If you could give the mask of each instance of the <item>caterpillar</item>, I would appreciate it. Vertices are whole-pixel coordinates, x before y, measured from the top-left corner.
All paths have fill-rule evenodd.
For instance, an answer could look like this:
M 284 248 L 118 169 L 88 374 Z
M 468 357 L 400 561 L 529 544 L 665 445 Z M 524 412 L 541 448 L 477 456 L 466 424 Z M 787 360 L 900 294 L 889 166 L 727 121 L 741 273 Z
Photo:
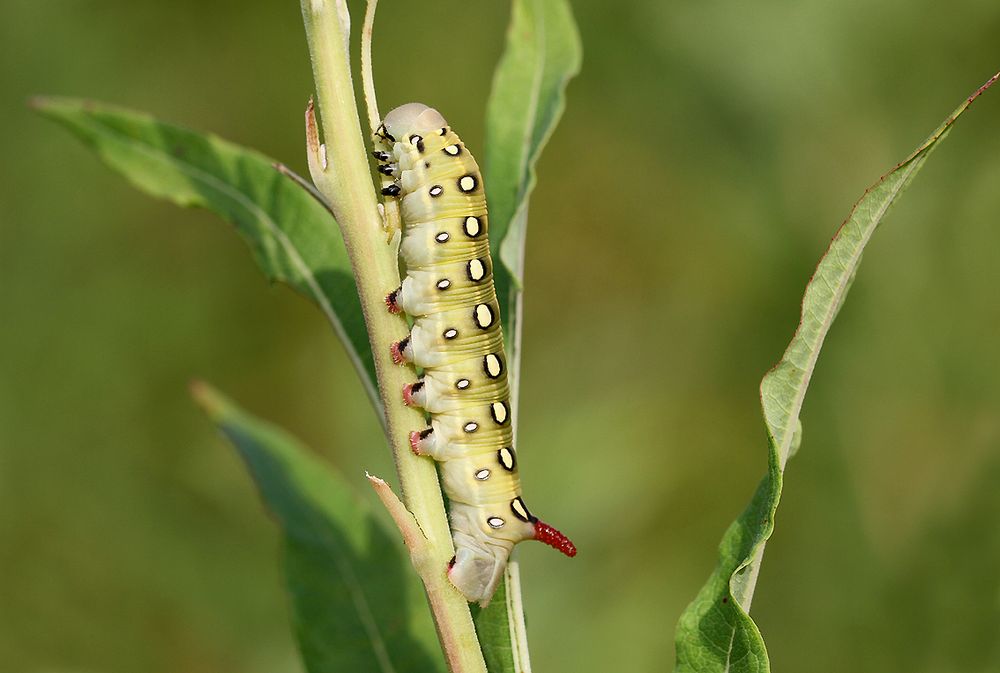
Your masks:
M 400 252 L 407 270 L 400 286 L 385 297 L 388 310 L 407 313 L 414 321 L 409 336 L 389 346 L 395 364 L 409 362 L 424 371 L 420 378 L 402 389 L 405 404 L 422 408 L 430 417 L 429 427 L 411 432 L 409 439 L 413 452 L 439 462 L 456 552 L 446 571 L 453 585 L 469 600 L 487 606 L 503 574 L 512 548 L 518 542 L 534 538 L 572 557 L 577 549 L 567 537 L 530 513 L 522 498 L 511 424 L 510 389 L 487 233 L 488 220 L 484 186 L 478 164 L 438 111 L 420 103 L 409 103 L 387 113 L 375 136 L 388 151 L 375 150 L 379 172 L 395 180 L 381 191 L 387 197 L 398 198 L 403 229 Z

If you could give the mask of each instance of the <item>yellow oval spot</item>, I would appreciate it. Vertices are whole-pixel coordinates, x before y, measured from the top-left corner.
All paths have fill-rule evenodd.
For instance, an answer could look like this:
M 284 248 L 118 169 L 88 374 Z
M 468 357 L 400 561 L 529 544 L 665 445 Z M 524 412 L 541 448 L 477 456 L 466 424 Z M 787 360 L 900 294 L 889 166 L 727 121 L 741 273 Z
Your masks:
M 493 322 L 493 312 L 487 304 L 481 304 L 476 306 L 475 311 L 475 319 L 478 326 L 484 329 L 489 327 Z
M 491 353 L 486 356 L 485 361 L 486 369 L 487 373 L 491 378 L 495 378 L 500 375 L 502 368 L 501 361 L 496 355 Z
M 485 276 L 485 267 L 481 260 L 477 259 L 472 259 L 468 265 L 468 271 L 470 279 L 474 281 L 481 281 Z

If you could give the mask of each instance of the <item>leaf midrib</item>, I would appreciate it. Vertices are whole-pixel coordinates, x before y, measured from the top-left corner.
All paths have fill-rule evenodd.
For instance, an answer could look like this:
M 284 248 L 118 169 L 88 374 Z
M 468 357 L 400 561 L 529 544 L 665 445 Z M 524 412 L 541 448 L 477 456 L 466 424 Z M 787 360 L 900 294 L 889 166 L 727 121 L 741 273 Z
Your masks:
M 315 276 L 294 244 L 277 224 L 275 220 L 241 191 L 200 168 L 162 151 L 158 151 L 151 145 L 103 124 L 92 117 L 88 117 L 94 130 L 149 157 L 166 161 L 193 180 L 202 182 L 239 205 L 265 226 L 282 247 L 303 279 L 307 287 L 343 344 L 353 365 L 357 371 L 368 396 L 380 409 L 381 400 L 342 323 L 317 281 Z M 385 423 L 383 415 L 379 414 L 381 424 Z

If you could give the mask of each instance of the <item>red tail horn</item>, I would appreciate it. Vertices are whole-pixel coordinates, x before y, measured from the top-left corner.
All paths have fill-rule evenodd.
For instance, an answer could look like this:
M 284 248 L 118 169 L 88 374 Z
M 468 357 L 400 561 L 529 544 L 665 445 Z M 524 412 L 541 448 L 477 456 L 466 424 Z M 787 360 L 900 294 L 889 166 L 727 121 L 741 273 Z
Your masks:
M 548 545 L 560 551 L 569 557 L 575 556 L 577 552 L 575 545 L 562 533 L 553 527 L 541 521 L 535 521 L 535 539 Z

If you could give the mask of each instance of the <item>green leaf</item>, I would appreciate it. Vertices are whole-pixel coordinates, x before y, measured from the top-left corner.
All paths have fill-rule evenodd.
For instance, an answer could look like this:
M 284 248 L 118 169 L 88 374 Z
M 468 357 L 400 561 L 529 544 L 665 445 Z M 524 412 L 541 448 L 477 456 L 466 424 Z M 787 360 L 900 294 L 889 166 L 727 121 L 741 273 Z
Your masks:
M 505 50 L 495 72 L 487 111 L 486 130 L 485 179 L 490 211 L 490 237 L 493 256 L 503 261 L 494 270 L 497 292 L 503 308 L 511 307 L 512 294 L 521 286 L 523 273 L 523 253 L 527 221 L 528 201 L 536 181 L 535 164 L 561 117 L 565 104 L 565 89 L 570 79 L 579 72 L 582 55 L 580 40 L 569 4 L 564 0 L 514 0 Z M 508 332 L 513 334 L 514 311 L 508 311 Z
M 216 137 L 163 123 L 148 115 L 108 105 L 76 99 L 45 98 L 32 101 L 36 110 L 67 127 L 109 165 L 141 190 L 183 206 L 195 206 L 209 209 L 233 224 L 248 244 L 260 268 L 270 280 L 286 282 L 319 306 L 341 339 L 380 417 L 381 407 L 375 385 L 374 364 L 354 279 L 344 245 L 332 216 L 310 194 L 274 168 L 275 162 L 262 154 Z
M 256 482 L 264 503 L 284 533 L 287 583 L 291 598 L 294 627 L 308 673 L 339 673 L 345 671 L 391 673 L 443 671 L 443 660 L 428 653 L 437 651 L 436 637 L 423 600 L 423 591 L 416 579 L 397 532 L 374 517 L 368 507 L 356 498 L 345 479 L 315 458 L 288 434 L 247 414 L 209 386 L 197 383 L 193 388 L 194 397 L 240 453 Z
M 484 172 L 490 213 L 490 239 L 493 258 L 503 262 L 494 266 L 494 279 L 501 310 L 505 312 L 506 346 L 515 414 L 519 369 L 519 322 L 524 251 L 529 197 L 536 181 L 535 164 L 561 116 L 565 103 L 565 89 L 570 79 L 579 72 L 582 54 L 579 36 L 569 4 L 564 0 L 514 0 L 505 49 L 495 72 L 487 112 Z M 492 673 L 512 673 L 529 669 L 526 652 L 520 655 L 512 639 L 511 625 L 522 618 L 512 614 L 507 596 L 509 589 L 505 578 L 487 609 L 473 608 L 475 624 L 488 670 Z
M 769 469 L 746 509 L 725 533 L 719 549 L 719 563 L 716 570 L 681 617 L 676 632 L 676 670 L 680 673 L 745 673 L 769 671 L 769 661 L 761 634 L 748 614 L 766 541 L 773 531 L 773 522 L 781 491 L 784 466 L 790 455 L 798 448 L 801 432 L 799 417 L 805 394 L 824 340 L 846 296 L 868 241 L 890 208 L 967 106 L 997 79 L 996 75 L 972 95 L 908 158 L 866 191 L 833 239 L 806 288 L 802 304 L 800 324 L 780 362 L 762 379 L 760 392 L 769 448 Z

